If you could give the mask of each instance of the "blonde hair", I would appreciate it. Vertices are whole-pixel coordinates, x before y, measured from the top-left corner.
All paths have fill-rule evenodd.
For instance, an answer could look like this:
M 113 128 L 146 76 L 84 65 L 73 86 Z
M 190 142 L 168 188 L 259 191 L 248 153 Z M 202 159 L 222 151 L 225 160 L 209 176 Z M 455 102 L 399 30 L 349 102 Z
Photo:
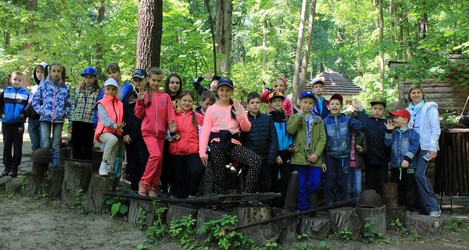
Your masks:
M 425 102 L 426 101 L 425 98 L 426 100 L 425 96 L 425 92 L 423 88 L 419 85 L 416 84 L 411 86 L 408 92 L 408 96 L 407 96 L 410 103 L 411 101 L 411 97 L 410 95 L 413 90 L 418 89 L 422 92 L 422 98 Z
M 25 74 L 23 72 L 19 71 L 14 71 L 10 74 L 12 75 L 25 76 Z

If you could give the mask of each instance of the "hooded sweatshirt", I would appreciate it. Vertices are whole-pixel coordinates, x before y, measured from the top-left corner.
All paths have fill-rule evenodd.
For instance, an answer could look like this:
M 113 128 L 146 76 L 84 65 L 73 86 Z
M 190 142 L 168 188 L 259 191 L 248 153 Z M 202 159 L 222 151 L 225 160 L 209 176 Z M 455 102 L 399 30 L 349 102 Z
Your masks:
M 282 94 L 284 94 L 285 97 L 283 103 L 282 108 L 286 113 L 290 117 L 293 113 L 292 105 L 290 99 L 285 96 L 285 94 L 287 90 L 288 85 L 286 79 L 282 77 L 278 79 L 282 79 L 284 83 L 285 89 Z M 265 103 L 269 103 L 269 94 L 272 92 L 269 90 L 265 90 L 264 92 L 260 94 L 261 98 L 261 101 Z M 274 110 L 272 108 L 269 104 L 269 113 Z

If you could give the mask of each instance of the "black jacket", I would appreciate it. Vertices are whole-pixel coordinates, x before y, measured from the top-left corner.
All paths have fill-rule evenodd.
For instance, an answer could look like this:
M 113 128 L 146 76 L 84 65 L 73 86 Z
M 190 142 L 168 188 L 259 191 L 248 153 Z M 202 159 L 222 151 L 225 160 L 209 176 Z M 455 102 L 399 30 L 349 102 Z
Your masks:
M 384 117 L 377 119 L 371 116 L 367 117 L 364 113 L 359 113 L 359 120 L 366 125 L 364 130 L 368 146 L 368 149 L 365 161 L 367 165 L 376 165 L 387 166 L 389 162 L 390 154 L 390 148 L 385 146 L 385 140 L 386 126 L 383 124 L 388 121 Z
M 124 115 L 123 120 L 126 124 L 123 128 L 123 135 L 130 135 L 131 140 L 132 142 L 143 141 L 143 139 L 141 129 L 141 120 L 136 117 L 134 112 L 135 104 L 136 104 L 134 100 L 133 104 L 128 102 L 132 99 L 136 100 L 137 94 L 136 92 L 129 92 L 124 98 L 123 103 Z
M 263 160 L 267 160 L 268 163 L 273 164 L 277 153 L 278 144 L 276 131 L 272 120 L 269 115 L 259 113 L 256 117 L 248 113 L 248 118 L 251 124 L 251 128 L 250 132 L 243 132 L 241 135 L 241 141 L 244 146 L 257 154 L 262 157 Z

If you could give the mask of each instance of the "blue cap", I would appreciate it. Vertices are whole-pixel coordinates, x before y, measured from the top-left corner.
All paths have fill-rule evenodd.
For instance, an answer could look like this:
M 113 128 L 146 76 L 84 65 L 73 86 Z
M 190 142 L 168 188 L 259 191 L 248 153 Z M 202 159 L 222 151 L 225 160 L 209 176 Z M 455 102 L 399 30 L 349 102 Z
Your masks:
M 90 75 L 92 75 L 96 77 L 98 76 L 96 69 L 92 67 L 88 67 L 84 68 L 81 74 L 81 76 Z
M 232 79 L 226 78 L 222 78 L 218 81 L 217 85 L 217 89 L 218 88 L 222 86 L 228 86 L 233 89 L 234 89 L 234 86 L 232 81 L 230 80 Z
M 310 97 L 314 99 L 316 99 L 316 98 L 313 92 L 311 91 L 305 91 L 301 93 L 300 98 L 301 99 L 306 97 Z
M 142 79 L 147 77 L 147 74 L 145 70 L 141 69 L 135 69 L 132 74 L 132 78 L 136 78 L 134 77 L 140 78 Z

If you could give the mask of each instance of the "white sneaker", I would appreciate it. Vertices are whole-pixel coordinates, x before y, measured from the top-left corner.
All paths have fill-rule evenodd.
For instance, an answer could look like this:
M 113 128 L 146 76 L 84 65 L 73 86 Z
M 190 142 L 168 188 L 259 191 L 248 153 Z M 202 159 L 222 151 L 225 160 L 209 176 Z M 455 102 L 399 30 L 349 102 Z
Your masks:
M 108 172 L 106 166 L 108 165 L 105 163 L 101 162 L 101 164 L 98 172 L 99 176 L 108 176 Z
M 429 214 L 430 217 L 434 217 L 437 218 L 441 216 L 441 212 L 439 211 L 431 211 Z

